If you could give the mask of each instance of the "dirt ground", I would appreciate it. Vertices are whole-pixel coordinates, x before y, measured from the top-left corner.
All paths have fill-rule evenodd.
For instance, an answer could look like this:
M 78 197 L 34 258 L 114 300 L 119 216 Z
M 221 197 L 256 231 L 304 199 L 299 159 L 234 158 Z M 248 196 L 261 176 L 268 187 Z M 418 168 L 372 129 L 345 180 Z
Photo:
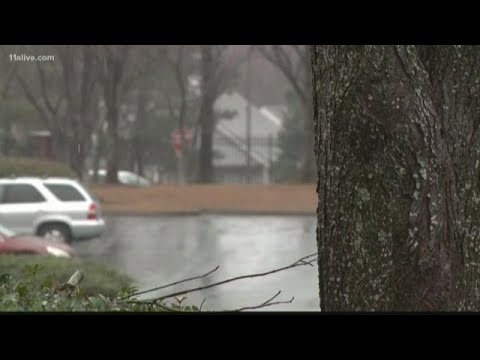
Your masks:
M 103 212 L 110 214 L 139 214 L 186 213 L 203 211 L 207 212 L 256 213 L 314 214 L 317 207 L 317 196 L 314 183 L 310 185 L 191 185 L 185 186 L 161 185 L 145 188 L 138 188 L 119 186 L 104 185 L 93 187 L 93 191 L 100 199 Z

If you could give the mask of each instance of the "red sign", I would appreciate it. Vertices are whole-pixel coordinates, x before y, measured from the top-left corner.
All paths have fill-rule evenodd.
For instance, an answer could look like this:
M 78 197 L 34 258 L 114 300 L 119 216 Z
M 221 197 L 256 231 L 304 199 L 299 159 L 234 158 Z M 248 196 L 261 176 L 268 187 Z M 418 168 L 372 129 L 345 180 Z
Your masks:
M 179 129 L 175 129 L 172 133 L 172 143 L 176 154 L 178 158 L 181 158 L 183 153 L 182 149 L 181 134 Z M 191 138 L 191 134 L 189 129 L 184 129 L 184 142 L 187 146 L 190 142 Z

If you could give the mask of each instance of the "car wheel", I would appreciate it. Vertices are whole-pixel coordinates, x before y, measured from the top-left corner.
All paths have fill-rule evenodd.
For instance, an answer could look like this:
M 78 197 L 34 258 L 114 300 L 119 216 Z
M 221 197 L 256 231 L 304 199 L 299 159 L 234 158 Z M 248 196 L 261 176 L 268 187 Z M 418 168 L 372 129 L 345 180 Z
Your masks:
M 43 237 L 51 241 L 62 243 L 71 243 L 71 236 L 69 228 L 65 225 L 61 224 L 47 224 L 42 226 L 38 232 L 39 236 Z

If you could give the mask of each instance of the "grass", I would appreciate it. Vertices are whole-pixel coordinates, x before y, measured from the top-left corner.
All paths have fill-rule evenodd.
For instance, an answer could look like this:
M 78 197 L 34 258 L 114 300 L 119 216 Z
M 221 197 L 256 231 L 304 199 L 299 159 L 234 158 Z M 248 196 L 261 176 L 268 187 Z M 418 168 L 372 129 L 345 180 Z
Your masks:
M 132 284 L 132 280 L 127 276 L 121 274 L 107 265 L 100 262 L 93 261 L 89 259 L 79 258 L 67 259 L 44 255 L 0 255 L 0 275 L 7 274 L 14 276 L 18 280 L 28 276 L 26 268 L 36 265 L 40 265 L 41 269 L 36 276 L 41 281 L 54 274 L 56 278 L 61 282 L 66 282 L 76 270 L 82 270 L 85 275 L 81 285 L 86 294 L 95 295 L 99 293 L 111 297 L 116 296 L 119 290 Z
M 183 213 L 201 210 L 215 212 L 263 213 L 268 214 L 275 213 L 284 213 L 315 214 L 318 203 L 315 184 L 297 185 L 259 185 L 214 184 L 210 185 L 190 185 L 186 186 L 168 185 L 158 185 L 142 188 L 134 188 L 122 186 L 106 185 L 97 186 L 92 189 L 96 196 L 101 199 L 102 208 L 106 213 L 113 214 L 119 213 L 138 214 Z

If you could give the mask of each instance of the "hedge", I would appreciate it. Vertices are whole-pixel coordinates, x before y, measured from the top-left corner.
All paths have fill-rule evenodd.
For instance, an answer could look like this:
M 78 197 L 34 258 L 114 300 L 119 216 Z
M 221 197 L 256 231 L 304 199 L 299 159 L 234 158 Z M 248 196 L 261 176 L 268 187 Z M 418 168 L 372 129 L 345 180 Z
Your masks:
M 11 157 L 0 157 L 0 178 L 11 177 L 19 177 L 23 176 L 34 177 L 62 177 L 75 178 L 76 176 L 74 171 L 64 164 L 48 160 L 35 159 L 31 158 Z

